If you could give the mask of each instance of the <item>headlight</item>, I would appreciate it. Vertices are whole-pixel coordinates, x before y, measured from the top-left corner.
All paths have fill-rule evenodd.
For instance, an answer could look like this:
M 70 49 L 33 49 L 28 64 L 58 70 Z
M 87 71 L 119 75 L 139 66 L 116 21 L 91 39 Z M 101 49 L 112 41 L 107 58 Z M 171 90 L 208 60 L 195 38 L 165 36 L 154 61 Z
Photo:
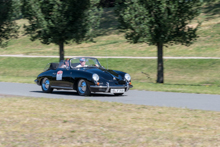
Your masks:
M 98 80 L 99 82 L 99 76 L 97 74 L 93 74 L 92 79 L 93 77 L 93 80 L 97 82 Z
M 127 81 L 130 81 L 131 80 L 131 76 L 129 74 L 125 74 L 125 76 L 124 76 Z

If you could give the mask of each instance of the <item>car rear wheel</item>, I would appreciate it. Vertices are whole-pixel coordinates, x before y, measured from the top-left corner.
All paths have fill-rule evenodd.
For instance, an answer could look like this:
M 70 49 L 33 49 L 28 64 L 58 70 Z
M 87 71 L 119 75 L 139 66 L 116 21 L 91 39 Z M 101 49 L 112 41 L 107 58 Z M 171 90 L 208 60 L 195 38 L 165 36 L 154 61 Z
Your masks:
M 78 82 L 77 87 L 77 91 L 79 95 L 83 96 L 87 96 L 91 94 L 91 92 L 86 81 L 84 79 L 80 79 Z
M 114 93 L 115 96 L 120 96 L 124 94 L 125 93 Z
M 48 78 L 44 78 L 42 81 L 41 86 L 43 92 L 47 93 L 51 93 L 53 90 L 54 89 L 50 87 L 50 82 Z

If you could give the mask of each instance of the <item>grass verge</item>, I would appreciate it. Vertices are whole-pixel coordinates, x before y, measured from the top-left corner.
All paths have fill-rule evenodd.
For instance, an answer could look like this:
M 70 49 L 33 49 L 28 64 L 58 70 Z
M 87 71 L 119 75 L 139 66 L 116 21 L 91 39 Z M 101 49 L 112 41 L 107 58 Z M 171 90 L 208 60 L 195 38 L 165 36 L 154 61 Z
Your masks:
M 0 138 L 1 136 L 0 146 L 69 146 L 88 146 L 92 147 L 105 146 L 124 146 L 128 147 L 141 146 L 157 147 L 184 146 L 218 146 L 220 139 L 220 123 L 219 121 L 220 113 L 216 112 L 199 110 L 193 110 L 182 108 L 155 107 L 139 105 L 123 104 L 112 102 L 104 102 L 88 100 L 77 100 L 57 99 L 13 97 L 8 97 L 0 96 Z
M 174 59 L 169 59 L 164 60 L 165 68 L 164 74 L 165 78 L 165 84 L 156 84 L 156 67 L 157 61 L 154 59 L 100 59 L 101 64 L 107 68 L 126 72 L 130 74 L 132 78 L 133 89 L 155 91 L 183 92 L 190 93 L 220 94 L 220 75 L 219 77 L 220 69 L 220 60 L 210 59 Z M 29 83 L 33 83 L 39 73 L 42 72 L 47 63 L 53 62 L 57 62 L 59 60 L 55 58 L 18 58 L 4 57 L 0 57 L 0 81 L 9 82 Z

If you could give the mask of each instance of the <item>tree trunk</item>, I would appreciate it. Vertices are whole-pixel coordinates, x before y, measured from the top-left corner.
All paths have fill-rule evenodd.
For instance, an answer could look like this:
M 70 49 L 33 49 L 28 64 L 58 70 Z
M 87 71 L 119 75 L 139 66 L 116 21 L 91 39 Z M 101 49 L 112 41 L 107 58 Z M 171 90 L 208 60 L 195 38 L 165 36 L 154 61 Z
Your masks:
M 164 75 L 163 68 L 164 70 L 163 63 L 163 44 L 162 43 L 158 43 L 157 46 L 158 51 L 158 55 L 157 59 L 158 57 L 157 64 L 157 83 L 164 83 Z
M 61 42 L 59 44 L 59 49 L 60 61 L 63 60 L 64 60 L 64 44 L 65 43 Z

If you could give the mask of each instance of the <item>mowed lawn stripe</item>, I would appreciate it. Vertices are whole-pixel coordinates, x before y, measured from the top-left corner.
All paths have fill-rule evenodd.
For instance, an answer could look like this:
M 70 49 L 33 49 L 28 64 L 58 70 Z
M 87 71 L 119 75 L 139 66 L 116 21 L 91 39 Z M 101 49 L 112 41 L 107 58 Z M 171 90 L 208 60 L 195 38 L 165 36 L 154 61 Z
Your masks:
M 87 57 L 102 58 L 118 58 L 133 59 L 157 59 L 157 57 L 141 57 L 125 56 L 64 56 L 67 58 L 82 57 Z M 59 56 L 48 56 L 32 55 L 0 55 L 0 57 L 19 57 L 24 58 L 22 57 L 27 58 L 59 58 Z M 220 59 L 220 57 L 165 57 L 167 56 L 163 57 L 165 59 Z

